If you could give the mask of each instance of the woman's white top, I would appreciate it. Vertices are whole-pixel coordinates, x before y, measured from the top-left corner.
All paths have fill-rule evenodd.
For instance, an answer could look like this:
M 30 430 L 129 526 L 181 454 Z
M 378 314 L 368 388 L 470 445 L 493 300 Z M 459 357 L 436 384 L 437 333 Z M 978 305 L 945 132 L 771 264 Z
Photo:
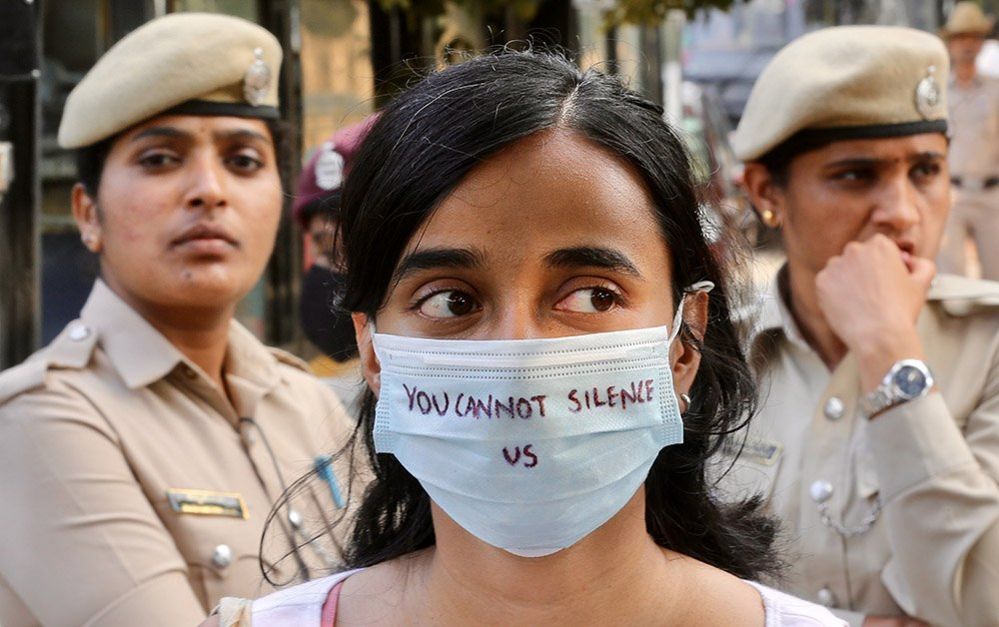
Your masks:
M 763 600 L 765 613 L 765 627 L 809 627 L 824 626 L 847 627 L 848 623 L 844 620 L 836 617 L 825 607 L 809 602 L 752 581 L 745 581 L 758 590 Z
M 315 580 L 279 591 L 254 601 L 230 598 L 224 599 L 220 607 L 221 627 L 319 627 L 323 605 L 334 586 L 358 571 L 352 570 Z M 748 581 L 762 596 L 765 613 L 765 627 L 847 627 L 847 622 L 836 617 L 826 608 L 797 598 L 752 581 Z M 248 614 L 253 619 L 247 620 Z

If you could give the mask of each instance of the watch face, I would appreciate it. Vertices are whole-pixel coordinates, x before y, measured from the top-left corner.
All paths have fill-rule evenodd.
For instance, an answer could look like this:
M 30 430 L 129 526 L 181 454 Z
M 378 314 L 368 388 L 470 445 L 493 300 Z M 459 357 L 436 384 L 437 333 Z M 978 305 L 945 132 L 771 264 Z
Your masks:
M 907 365 L 899 369 L 894 378 L 894 383 L 897 388 L 905 398 L 910 399 L 920 395 L 926 387 L 927 383 L 925 373 L 915 366 Z

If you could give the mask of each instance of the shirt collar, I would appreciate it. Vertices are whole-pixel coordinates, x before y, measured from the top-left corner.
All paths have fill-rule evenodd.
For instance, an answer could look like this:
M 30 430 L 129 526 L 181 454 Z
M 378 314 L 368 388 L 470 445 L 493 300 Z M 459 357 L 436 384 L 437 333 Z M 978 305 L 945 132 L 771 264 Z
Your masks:
M 282 377 L 276 356 L 247 329 L 236 321 L 232 320 L 229 327 L 227 354 L 224 365 L 225 376 L 231 385 L 236 380 L 244 381 L 264 392 L 273 388 Z
M 101 347 L 127 386 L 131 389 L 147 386 L 167 376 L 181 363 L 200 373 L 199 368 L 189 360 L 157 330 L 104 283 L 101 279 L 97 279 L 80 316 L 81 320 L 98 335 Z M 233 319 L 229 328 L 227 353 L 224 367 L 226 376 L 239 378 L 266 390 L 272 388 L 281 376 L 276 357 L 251 333 Z
M 181 352 L 102 281 L 98 278 L 81 313 L 81 320 L 98 334 L 100 344 L 113 366 L 130 389 L 146 386 L 164 377 L 181 362 L 186 361 Z
M 777 331 L 782 333 L 791 341 L 797 345 L 808 348 L 808 344 L 800 331 L 786 300 L 787 290 L 787 267 L 785 263 L 780 269 L 770 283 L 766 291 L 762 292 L 756 309 L 756 322 L 750 335 L 751 347 L 756 341 L 757 337 L 769 331 Z

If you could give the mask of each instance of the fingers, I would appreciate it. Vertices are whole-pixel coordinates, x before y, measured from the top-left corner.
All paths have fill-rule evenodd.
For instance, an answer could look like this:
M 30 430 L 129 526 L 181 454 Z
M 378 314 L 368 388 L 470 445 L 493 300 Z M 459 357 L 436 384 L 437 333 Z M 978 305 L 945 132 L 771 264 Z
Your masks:
M 919 257 L 910 256 L 910 261 L 908 265 L 910 276 L 924 291 L 928 291 L 936 272 L 936 265 L 933 260 Z

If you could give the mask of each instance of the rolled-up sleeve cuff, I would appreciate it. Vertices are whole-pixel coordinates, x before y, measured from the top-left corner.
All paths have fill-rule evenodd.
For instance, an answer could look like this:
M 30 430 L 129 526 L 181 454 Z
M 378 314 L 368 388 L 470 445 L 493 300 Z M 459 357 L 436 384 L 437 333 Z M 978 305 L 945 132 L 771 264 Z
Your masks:
M 969 464 L 975 464 L 974 458 L 964 438 L 939 392 L 931 392 L 927 396 L 904 403 L 873 418 L 868 425 L 867 445 L 878 476 L 882 501 L 886 504 L 901 493 L 934 477 L 944 475 Z

